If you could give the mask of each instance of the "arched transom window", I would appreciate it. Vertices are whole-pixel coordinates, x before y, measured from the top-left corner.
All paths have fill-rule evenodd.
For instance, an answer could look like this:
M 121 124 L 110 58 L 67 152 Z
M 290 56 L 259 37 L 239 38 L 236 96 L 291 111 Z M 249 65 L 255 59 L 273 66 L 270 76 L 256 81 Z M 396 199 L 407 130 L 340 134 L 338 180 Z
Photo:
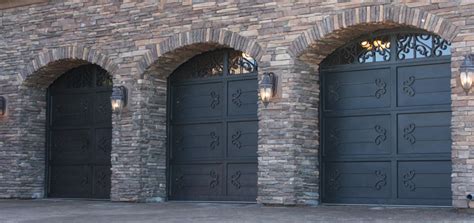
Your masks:
M 381 32 L 360 38 L 338 49 L 323 61 L 322 66 L 329 66 L 349 64 L 361 64 L 377 62 L 399 61 L 425 58 L 446 56 L 451 54 L 450 43 L 439 36 L 423 32 L 414 33 L 400 32 L 395 33 L 391 32 Z
M 175 71 L 172 78 L 175 80 L 183 80 L 203 78 L 208 78 L 226 76 L 248 74 L 256 74 L 258 67 L 255 59 L 243 52 L 225 48 L 203 53 L 192 58 L 183 64 L 178 68 Z

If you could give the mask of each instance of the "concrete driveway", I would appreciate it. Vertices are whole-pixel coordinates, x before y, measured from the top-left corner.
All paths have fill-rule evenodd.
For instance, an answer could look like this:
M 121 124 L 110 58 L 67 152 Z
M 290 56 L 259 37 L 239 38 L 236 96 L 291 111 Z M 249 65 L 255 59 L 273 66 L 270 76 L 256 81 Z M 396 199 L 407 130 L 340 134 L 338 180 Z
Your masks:
M 409 222 L 474 222 L 474 211 L 466 209 L 438 208 L 388 207 L 346 206 L 291 207 L 271 207 L 254 204 L 199 203 L 182 203 L 178 202 L 154 203 L 125 203 L 98 201 L 70 200 L 48 200 L 0 200 L 0 222 L 42 222 L 47 223 L 68 222 L 105 222 L 109 223 L 122 222 L 178 222 L 182 223 L 197 222 L 291 222 Z

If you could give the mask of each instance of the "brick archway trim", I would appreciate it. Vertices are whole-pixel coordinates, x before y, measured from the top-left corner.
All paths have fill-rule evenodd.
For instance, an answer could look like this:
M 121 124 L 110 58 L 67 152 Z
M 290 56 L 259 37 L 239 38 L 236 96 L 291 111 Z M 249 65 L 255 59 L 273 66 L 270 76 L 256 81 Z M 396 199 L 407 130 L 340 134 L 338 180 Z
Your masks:
M 394 27 L 399 26 L 411 27 L 425 30 L 441 36 L 446 40 L 453 41 L 459 32 L 459 28 L 455 25 L 442 17 L 436 15 L 416 8 L 411 8 L 406 6 L 390 5 L 378 5 L 376 6 L 369 6 L 349 9 L 327 17 L 317 22 L 316 25 L 305 31 L 292 42 L 288 50 L 289 54 L 296 58 L 300 57 L 305 54 L 310 54 L 309 51 L 325 39 L 329 39 L 333 35 L 340 31 L 354 26 L 373 25 L 381 25 L 388 24 Z M 358 37 L 353 35 L 353 38 Z
M 169 37 L 157 44 L 151 44 L 146 46 L 147 51 L 143 57 L 138 62 L 138 72 L 143 78 L 144 72 L 160 58 L 167 54 L 170 54 L 179 49 L 197 44 L 205 44 L 229 47 L 244 52 L 248 54 L 258 61 L 263 56 L 263 49 L 255 40 L 242 36 L 237 33 L 228 30 L 220 29 L 208 28 L 206 29 L 197 29 L 179 33 Z
M 118 69 L 118 65 L 104 53 L 99 50 L 89 47 L 77 45 L 71 45 L 48 49 L 46 49 L 36 55 L 26 66 L 19 75 L 23 84 L 30 85 L 45 85 L 47 86 L 65 71 L 79 65 L 90 63 L 96 64 L 100 66 L 111 74 L 113 75 Z M 54 71 L 49 74 L 44 74 L 48 72 L 41 71 L 46 70 L 50 65 Z

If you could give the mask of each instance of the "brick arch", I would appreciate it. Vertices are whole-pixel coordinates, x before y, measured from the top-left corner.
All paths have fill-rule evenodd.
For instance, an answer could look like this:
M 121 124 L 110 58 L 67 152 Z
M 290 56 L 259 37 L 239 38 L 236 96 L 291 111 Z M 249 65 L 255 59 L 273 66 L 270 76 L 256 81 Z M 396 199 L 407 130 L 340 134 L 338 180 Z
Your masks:
M 304 61 L 313 65 L 318 64 L 328 55 L 333 51 L 344 44 L 357 37 L 367 33 L 382 29 L 397 28 L 410 28 L 421 29 L 439 35 L 446 40 L 453 41 L 459 32 L 459 28 L 455 25 L 447 20 L 439 16 L 416 8 L 411 8 L 406 6 L 390 5 L 377 5 L 348 9 L 327 17 L 319 21 L 312 27 L 293 40 L 288 50 L 289 54 Z
M 157 74 L 161 77 L 166 77 L 183 62 L 200 53 L 223 47 L 227 47 L 244 52 L 248 54 L 258 61 L 263 56 L 263 49 L 255 40 L 242 36 L 237 33 L 231 31 L 220 29 L 209 28 L 205 29 L 198 29 L 179 33 L 169 37 L 157 44 L 151 44 L 146 46 L 147 52 L 139 62 L 138 60 L 138 70 L 140 75 L 140 79 L 144 78 L 152 69 L 155 76 Z
M 62 74 L 68 70 L 81 65 L 90 63 L 99 65 L 113 75 L 118 70 L 118 65 L 105 54 L 98 50 L 89 47 L 73 45 L 75 46 L 64 46 L 56 48 L 46 49 L 39 53 L 30 61 L 19 75 L 23 85 L 32 85 L 46 88 L 47 87 Z

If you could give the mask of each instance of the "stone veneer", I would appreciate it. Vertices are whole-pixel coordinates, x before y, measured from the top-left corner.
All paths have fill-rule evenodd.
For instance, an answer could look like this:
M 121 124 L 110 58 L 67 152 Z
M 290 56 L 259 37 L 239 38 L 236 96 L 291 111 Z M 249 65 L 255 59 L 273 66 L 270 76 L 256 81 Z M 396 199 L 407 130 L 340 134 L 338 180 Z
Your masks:
M 0 198 L 44 198 L 45 152 L 46 88 L 60 75 L 67 70 L 85 63 L 95 63 L 112 73 L 115 85 L 126 85 L 129 90 L 130 103 L 122 115 L 113 117 L 112 180 L 112 201 L 160 201 L 166 199 L 166 109 L 167 77 L 177 66 L 198 53 L 221 47 L 231 47 L 245 52 L 258 60 L 260 72 L 273 71 L 278 75 L 279 84 L 278 95 L 267 108 L 259 104 L 259 145 L 258 202 L 266 204 L 301 205 L 319 204 L 319 130 L 318 121 L 319 88 L 318 63 L 336 48 L 356 37 L 376 30 L 392 28 L 410 28 L 430 31 L 452 42 L 452 151 L 453 169 L 452 178 L 453 206 L 466 207 L 465 195 L 474 191 L 474 135 L 474 111 L 474 96 L 464 94 L 456 77 L 464 55 L 470 52 L 474 45 L 474 3 L 467 0 L 407 1 L 398 0 L 350 1 L 345 0 L 309 1 L 205 1 L 126 0 L 120 1 L 59 1 L 51 0 L 45 3 L 0 10 L 0 95 L 7 97 L 7 115 L 0 118 Z

